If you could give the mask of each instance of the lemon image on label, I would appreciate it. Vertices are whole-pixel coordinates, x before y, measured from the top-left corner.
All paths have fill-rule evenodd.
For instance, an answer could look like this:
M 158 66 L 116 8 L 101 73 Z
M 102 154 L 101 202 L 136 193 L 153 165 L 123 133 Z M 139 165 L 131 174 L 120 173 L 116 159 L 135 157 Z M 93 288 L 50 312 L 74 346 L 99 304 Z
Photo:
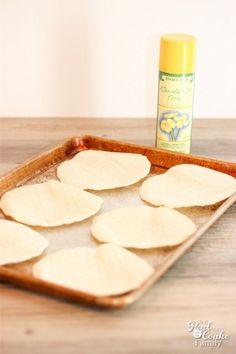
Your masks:
M 189 118 L 187 114 L 176 111 L 164 111 L 161 116 L 159 123 L 159 127 L 160 131 L 166 135 L 167 141 L 173 141 L 175 142 L 179 140 L 180 133 L 181 131 L 189 126 Z

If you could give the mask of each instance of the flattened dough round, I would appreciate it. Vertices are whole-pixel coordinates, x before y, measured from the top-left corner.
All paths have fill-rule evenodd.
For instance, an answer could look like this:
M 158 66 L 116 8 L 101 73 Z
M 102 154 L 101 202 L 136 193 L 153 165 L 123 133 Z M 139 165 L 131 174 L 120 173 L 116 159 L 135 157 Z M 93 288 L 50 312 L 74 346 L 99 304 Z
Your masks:
M 111 189 L 130 185 L 135 183 L 144 177 L 149 173 L 151 165 L 146 156 L 139 154 L 114 152 L 90 150 L 86 150 L 76 154 L 71 160 L 63 162 L 57 169 L 57 176 L 62 182 L 78 186 L 83 189 L 102 190 L 107 189 Z
M 113 295 L 127 292 L 140 286 L 153 272 L 153 268 L 140 258 L 133 253 L 115 245 L 109 244 L 105 244 L 95 248 L 83 247 L 58 251 L 48 255 L 38 262 L 33 267 L 33 272 L 34 276 L 53 283 L 99 296 Z
M 145 206 L 135 206 L 116 209 L 100 215 L 94 218 L 91 229 L 92 235 L 101 242 L 110 242 L 128 248 L 137 248 L 144 249 L 176 245 L 181 243 L 196 230 L 194 223 L 187 217 L 179 212 L 165 207 L 161 207 L 157 208 Z
M 174 208 L 185 207 L 212 205 L 227 198 L 236 191 L 236 179 L 226 174 L 207 168 L 191 164 L 180 164 L 169 169 L 166 173 L 152 177 L 151 177 L 144 181 L 140 189 L 140 195 L 142 199 L 156 206 L 163 205 Z
M 1 199 L 0 206 L 6 216 L 7 215 L 20 222 L 30 225 L 49 227 L 61 225 L 65 224 L 69 224 L 83 220 L 93 215 L 99 210 L 102 203 L 102 199 L 77 187 L 65 184 L 58 181 L 50 180 L 44 183 L 28 185 L 17 188 L 5 193 Z
M 41 235 L 37 232 L 24 225 L 12 221 L 0 219 L 0 265 L 4 265 L 9 264 L 16 263 L 28 260 L 35 257 L 39 255 L 46 249 L 48 245 L 48 241 Z

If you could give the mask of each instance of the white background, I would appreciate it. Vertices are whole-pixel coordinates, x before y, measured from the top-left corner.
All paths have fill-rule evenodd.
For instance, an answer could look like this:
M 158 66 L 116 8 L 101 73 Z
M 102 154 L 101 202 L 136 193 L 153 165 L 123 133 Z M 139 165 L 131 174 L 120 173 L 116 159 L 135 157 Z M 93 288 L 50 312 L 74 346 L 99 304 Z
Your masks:
M 0 0 L 0 116 L 12 117 L 17 116 L 35 116 L 126 117 L 155 117 L 156 113 L 159 45 L 160 34 L 171 32 L 180 32 L 194 34 L 198 40 L 198 46 L 194 116 L 199 118 L 212 117 L 236 117 L 236 0 L 76 0 Z

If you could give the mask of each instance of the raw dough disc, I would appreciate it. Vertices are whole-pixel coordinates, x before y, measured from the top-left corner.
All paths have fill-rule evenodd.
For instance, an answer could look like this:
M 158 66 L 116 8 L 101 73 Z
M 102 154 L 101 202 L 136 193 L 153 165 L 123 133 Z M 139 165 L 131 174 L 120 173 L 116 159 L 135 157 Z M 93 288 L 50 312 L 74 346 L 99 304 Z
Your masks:
M 51 226 L 56 226 L 65 224 L 69 224 L 83 220 L 95 214 L 99 209 L 102 203 L 102 199 L 77 187 L 65 184 L 61 182 L 53 180 L 50 180 L 44 183 L 28 185 L 17 188 L 5 193 L 1 199 L 0 206 L 4 213 L 5 214 L 20 222 L 30 225 L 50 227 Z
M 95 248 L 83 247 L 58 251 L 48 255 L 38 262 L 33 267 L 33 272 L 34 276 L 53 283 L 85 292 L 100 296 L 113 295 L 127 292 L 140 286 L 153 272 L 153 268 L 142 259 L 133 253 L 118 246 L 110 244 L 105 244 Z
M 133 248 L 139 248 L 144 249 L 176 245 L 181 243 L 189 236 L 195 232 L 196 228 L 194 224 L 189 218 L 177 211 L 164 207 L 157 208 L 145 206 L 135 206 L 116 209 L 103 214 L 101 214 L 94 218 L 91 229 L 92 235 L 101 242 L 110 242 L 124 247 Z
M 81 187 L 83 189 L 101 190 L 121 187 L 130 185 L 135 183 L 144 177 L 149 173 L 151 165 L 146 156 L 139 154 L 102 151 L 86 150 L 76 154 L 71 160 L 63 162 L 57 169 L 57 177 L 63 182 Z
M 16 263 L 28 260 L 35 257 L 39 255 L 46 249 L 48 245 L 48 241 L 41 235 L 37 232 L 26 226 L 12 221 L 0 219 L 0 265 L 4 265 L 9 264 Z
M 185 207 L 212 205 L 227 198 L 236 191 L 236 179 L 226 174 L 207 168 L 191 164 L 180 164 L 169 169 L 166 173 L 152 177 L 151 177 L 144 181 L 140 189 L 140 195 L 142 199 L 156 206 L 163 205 L 174 208 Z

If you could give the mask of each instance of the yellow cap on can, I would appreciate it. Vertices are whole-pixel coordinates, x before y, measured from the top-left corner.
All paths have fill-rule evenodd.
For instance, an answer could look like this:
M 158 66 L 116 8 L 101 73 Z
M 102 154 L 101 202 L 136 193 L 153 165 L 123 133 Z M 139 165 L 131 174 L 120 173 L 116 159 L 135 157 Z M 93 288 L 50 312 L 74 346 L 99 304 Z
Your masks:
M 160 71 L 168 73 L 177 74 L 184 74 L 193 73 L 195 70 L 196 43 L 196 38 L 193 36 L 185 34 L 166 34 L 161 37 L 160 42 Z

